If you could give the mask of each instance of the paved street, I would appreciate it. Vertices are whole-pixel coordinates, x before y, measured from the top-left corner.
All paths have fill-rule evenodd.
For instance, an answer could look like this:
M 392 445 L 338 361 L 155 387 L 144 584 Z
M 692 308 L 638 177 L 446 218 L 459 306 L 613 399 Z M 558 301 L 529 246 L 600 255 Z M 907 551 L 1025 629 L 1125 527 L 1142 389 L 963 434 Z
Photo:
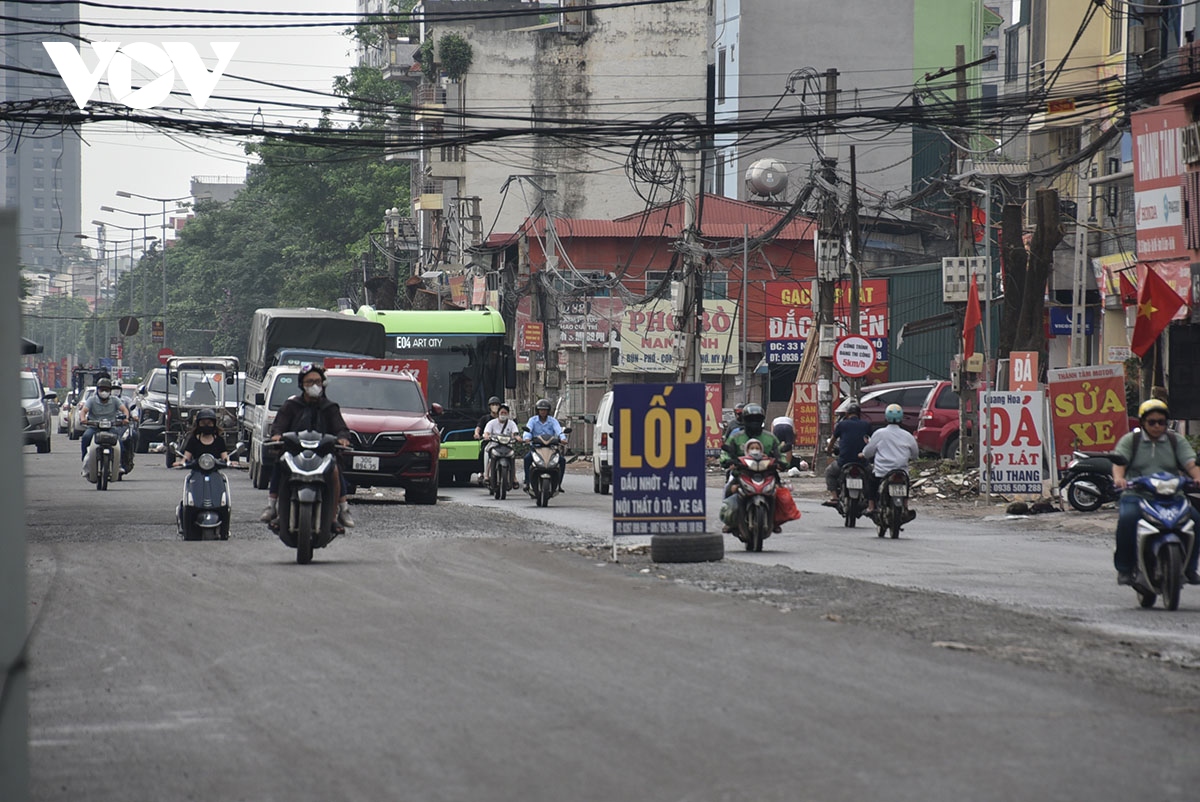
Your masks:
M 244 472 L 230 471 L 236 502 L 232 539 L 226 543 L 182 543 L 174 534 L 174 509 L 183 477 L 152 454 L 127 479 L 101 494 L 79 478 L 74 445 L 58 437 L 52 455 L 25 454 L 30 568 L 32 771 L 37 800 L 381 800 L 1031 799 L 1193 799 L 1200 770 L 1189 747 L 1200 722 L 1199 699 L 1144 695 L 1128 687 L 1024 667 L 870 628 L 843 625 L 639 574 L 563 548 L 584 541 L 603 546 L 605 497 L 593 496 L 587 476 L 573 476 L 567 492 L 542 511 L 521 497 L 493 503 L 478 488 L 448 488 L 436 507 L 411 507 L 365 490 L 354 511 L 360 525 L 304 566 L 256 520 L 264 493 L 252 491 Z M 955 565 L 968 537 L 948 521 L 895 543 L 821 524 L 819 509 L 806 500 L 798 533 L 772 538 L 760 561 L 802 560 L 811 572 L 820 558 L 831 572 L 858 560 L 899 586 L 933 585 L 938 577 L 984 571 Z M 1069 582 L 1085 587 L 1083 563 L 1102 562 L 1107 545 L 1021 531 L 1032 559 L 1072 559 Z M 1200 598 L 1187 599 L 1180 615 L 1141 612 L 1097 569 L 1095 597 L 1145 618 L 1193 621 Z M 986 536 L 992 567 L 1015 561 L 999 532 Z

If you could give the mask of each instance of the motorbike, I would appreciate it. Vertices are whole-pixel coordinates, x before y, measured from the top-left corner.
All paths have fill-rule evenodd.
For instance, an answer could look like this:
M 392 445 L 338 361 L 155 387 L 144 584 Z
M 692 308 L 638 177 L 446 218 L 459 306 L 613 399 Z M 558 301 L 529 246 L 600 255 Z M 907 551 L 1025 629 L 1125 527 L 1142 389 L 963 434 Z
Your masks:
M 89 422 L 98 430 L 89 445 L 84 462 L 84 475 L 88 482 L 94 484 L 98 490 L 107 490 L 110 482 L 119 480 L 121 460 L 121 433 L 118 428 L 124 419 L 99 418 Z
M 893 469 L 882 478 L 880 483 L 876 522 L 878 529 L 878 537 L 882 538 L 890 532 L 891 538 L 897 539 L 903 525 L 915 517 L 915 513 L 908 510 L 908 502 L 910 494 L 910 478 L 906 470 L 900 469 Z
M 491 435 L 485 445 L 488 450 L 489 462 L 487 484 L 492 495 L 499 500 L 504 500 L 507 496 L 508 491 L 513 487 L 513 479 L 515 475 L 515 463 L 516 446 L 521 439 L 514 435 Z
M 1200 486 L 1175 474 L 1160 473 L 1129 480 L 1129 487 L 1139 493 L 1141 517 L 1137 529 L 1137 548 L 1138 568 L 1133 584 L 1141 606 L 1145 608 L 1152 607 L 1160 595 L 1166 610 L 1178 609 L 1181 588 L 1184 583 L 1186 561 L 1195 545 L 1195 528 L 1191 513 L 1191 502 L 1187 494 L 1196 492 Z
M 1109 453 L 1091 453 L 1075 451 L 1060 481 L 1060 497 L 1064 497 L 1073 508 L 1082 512 L 1093 512 L 1106 503 L 1115 502 L 1121 494 L 1113 485 L 1112 470 L 1113 462 Z
M 191 471 L 185 480 L 183 497 L 177 508 L 177 529 L 184 541 L 214 540 L 228 540 L 231 508 L 229 486 L 221 470 L 228 467 L 228 463 L 208 454 L 202 454 L 198 459 L 187 462 L 181 468 Z
M 547 507 L 550 499 L 559 493 L 560 466 L 565 459 L 564 451 L 565 447 L 558 438 L 551 435 L 533 436 L 530 446 L 532 461 L 530 472 L 526 479 L 527 483 L 526 492 L 534 499 L 539 507 Z M 563 433 L 568 435 L 572 429 L 564 427 Z
M 307 564 L 311 562 L 314 549 L 326 547 L 337 536 L 334 527 L 340 488 L 335 479 L 337 453 L 340 449 L 336 436 L 313 431 L 284 433 L 280 441 L 267 444 L 270 448 L 281 451 L 281 476 L 277 506 L 277 516 L 270 524 L 285 545 L 296 550 L 296 563 Z
M 764 540 L 772 533 L 774 526 L 775 497 L 777 486 L 776 460 L 769 456 L 758 459 L 744 455 L 737 458 L 731 472 L 731 490 L 740 499 L 741 513 L 732 533 L 744 544 L 746 551 L 761 552 Z
M 851 462 L 842 466 L 838 479 L 838 511 L 843 517 L 845 527 L 853 528 L 856 524 L 857 519 L 865 513 L 868 504 L 866 494 L 867 469 L 864 464 Z

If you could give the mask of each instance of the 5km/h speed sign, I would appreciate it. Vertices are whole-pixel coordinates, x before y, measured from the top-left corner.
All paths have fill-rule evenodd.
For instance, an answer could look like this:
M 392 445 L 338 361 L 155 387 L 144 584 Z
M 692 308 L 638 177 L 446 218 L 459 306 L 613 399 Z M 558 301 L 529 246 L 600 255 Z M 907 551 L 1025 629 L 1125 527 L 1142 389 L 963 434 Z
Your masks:
M 874 366 L 876 361 L 876 351 L 869 339 L 859 335 L 848 335 L 840 338 L 835 345 L 833 359 L 835 367 L 843 374 L 852 378 L 864 377 Z

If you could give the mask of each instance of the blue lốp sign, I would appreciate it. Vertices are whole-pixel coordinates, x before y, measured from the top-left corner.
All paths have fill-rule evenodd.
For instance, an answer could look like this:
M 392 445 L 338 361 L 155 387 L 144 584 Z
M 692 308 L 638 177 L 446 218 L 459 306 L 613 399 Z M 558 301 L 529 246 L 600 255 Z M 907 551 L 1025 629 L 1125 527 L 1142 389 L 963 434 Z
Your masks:
M 696 384 L 617 384 L 613 391 L 614 439 L 613 510 L 614 536 L 697 533 L 705 532 L 705 385 Z

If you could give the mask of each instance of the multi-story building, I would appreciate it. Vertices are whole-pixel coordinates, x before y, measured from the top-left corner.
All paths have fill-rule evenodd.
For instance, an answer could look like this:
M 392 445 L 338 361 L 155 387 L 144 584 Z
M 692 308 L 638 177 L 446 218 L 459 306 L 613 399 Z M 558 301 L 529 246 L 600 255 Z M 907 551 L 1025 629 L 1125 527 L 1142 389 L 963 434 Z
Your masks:
M 20 264 L 41 274 L 64 269 L 69 253 L 77 246 L 81 211 L 81 142 L 76 130 L 61 128 L 10 124 L 6 130 L 0 174 L 4 187 L 4 205 L 19 208 Z M 0 39 L 3 43 L 4 83 L 0 98 L 5 104 L 35 104 L 53 97 L 69 100 L 70 95 L 41 43 L 48 41 L 79 42 L 79 4 L 33 4 L 0 2 Z

